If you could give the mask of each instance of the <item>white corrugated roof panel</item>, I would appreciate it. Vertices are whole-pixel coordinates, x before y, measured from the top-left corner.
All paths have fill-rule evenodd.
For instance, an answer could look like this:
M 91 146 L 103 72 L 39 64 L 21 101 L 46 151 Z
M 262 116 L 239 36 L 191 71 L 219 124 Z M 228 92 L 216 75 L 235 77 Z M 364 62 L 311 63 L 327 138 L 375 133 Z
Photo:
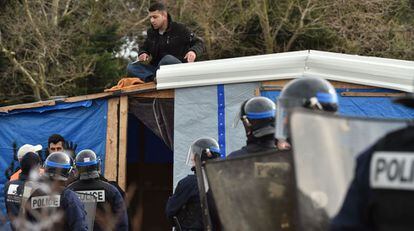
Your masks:
M 211 85 L 248 82 L 254 82 L 268 80 L 288 79 L 305 76 L 317 76 L 331 80 L 353 83 L 399 90 L 409 92 L 413 92 L 414 77 L 414 61 L 409 61 L 361 56 L 309 50 L 292 52 L 272 54 L 226 59 L 206 61 L 191 63 L 162 66 L 157 73 L 157 89 L 165 89 Z

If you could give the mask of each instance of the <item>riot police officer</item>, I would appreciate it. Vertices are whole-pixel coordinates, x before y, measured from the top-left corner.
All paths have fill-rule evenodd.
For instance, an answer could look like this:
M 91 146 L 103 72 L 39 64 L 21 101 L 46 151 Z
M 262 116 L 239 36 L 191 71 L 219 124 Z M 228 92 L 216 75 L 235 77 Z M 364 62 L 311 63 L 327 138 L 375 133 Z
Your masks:
M 414 127 L 412 124 L 404 128 L 387 134 L 376 143 L 358 156 L 356 166 L 354 178 L 349 188 L 342 207 L 337 215 L 332 221 L 331 230 L 414 230 L 414 190 Z M 414 109 L 414 96 L 399 98 L 397 102 Z
M 232 158 L 242 156 L 253 153 L 259 153 L 259 152 L 276 150 L 274 138 L 275 126 L 275 104 L 270 99 L 263 97 L 253 97 L 246 102 L 242 104 L 242 107 L 240 111 L 240 118 L 242 121 L 245 128 L 247 140 L 246 145 L 239 150 L 237 150 L 229 154 L 226 158 Z
M 92 196 L 96 198 L 97 205 L 95 218 L 93 224 L 93 230 L 128 230 L 128 218 L 126 208 L 123 198 L 117 188 L 110 184 L 101 180 L 99 172 L 100 170 L 100 160 L 94 151 L 87 149 L 78 152 L 75 160 L 78 172 L 79 172 L 79 179 L 68 186 L 68 188 L 76 192 L 81 200 L 85 203 L 88 203 L 88 197 Z
M 44 165 L 45 170 L 44 175 L 38 183 L 37 188 L 33 189 L 26 205 L 26 215 L 28 222 L 24 223 L 19 229 L 31 229 L 34 227 L 40 227 L 41 230 L 87 230 L 86 217 L 84 206 L 77 196 L 75 192 L 65 188 L 65 183 L 69 176 L 72 169 L 70 157 L 66 153 L 60 152 L 53 152 L 46 159 Z
M 23 158 L 19 158 L 21 167 L 21 171 L 17 180 L 13 180 L 6 183 L 4 189 L 5 201 L 7 213 L 10 220 L 13 228 L 15 228 L 13 221 L 18 217 L 21 207 L 25 183 L 29 178 L 30 174 L 38 174 L 39 169 L 41 165 L 41 161 L 40 157 L 37 153 L 29 152 L 24 154 Z
M 284 86 L 277 101 L 276 116 L 276 131 L 275 136 L 278 140 L 290 142 L 289 125 L 289 115 L 292 109 L 297 108 L 304 108 L 312 110 L 316 110 L 334 113 L 338 110 L 338 98 L 335 89 L 328 81 L 321 78 L 311 77 L 304 77 L 302 78 L 294 79 Z
M 175 217 L 177 217 L 178 221 L 182 231 L 191 230 L 204 230 L 203 217 L 201 207 L 200 195 L 198 185 L 197 177 L 195 174 L 191 174 L 180 180 L 178 183 L 174 193 L 168 200 L 166 207 L 166 215 L 171 221 Z M 196 174 L 195 161 L 195 156 L 196 154 L 200 155 L 202 164 L 203 163 L 210 159 L 214 159 L 220 156 L 220 150 L 217 141 L 211 138 L 200 138 L 192 144 L 189 150 L 186 163 L 190 166 L 192 171 Z M 212 217 L 213 223 L 216 222 L 216 214 L 213 213 L 215 209 L 211 207 L 214 203 L 209 203 L 210 209 L 210 216 Z M 209 195 L 207 191 L 207 199 Z

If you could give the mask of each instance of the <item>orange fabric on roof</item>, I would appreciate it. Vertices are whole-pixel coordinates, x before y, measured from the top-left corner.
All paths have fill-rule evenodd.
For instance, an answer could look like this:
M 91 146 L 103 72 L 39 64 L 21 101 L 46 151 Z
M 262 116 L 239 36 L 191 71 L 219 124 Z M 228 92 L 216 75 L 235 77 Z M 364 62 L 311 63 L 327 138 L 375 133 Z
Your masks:
M 131 88 L 133 88 L 137 85 L 144 84 L 144 82 L 138 78 L 132 78 L 126 77 L 128 78 L 123 78 L 119 81 L 117 85 L 112 87 L 113 88 L 107 89 L 104 91 L 107 92 L 120 90 L 123 90 Z

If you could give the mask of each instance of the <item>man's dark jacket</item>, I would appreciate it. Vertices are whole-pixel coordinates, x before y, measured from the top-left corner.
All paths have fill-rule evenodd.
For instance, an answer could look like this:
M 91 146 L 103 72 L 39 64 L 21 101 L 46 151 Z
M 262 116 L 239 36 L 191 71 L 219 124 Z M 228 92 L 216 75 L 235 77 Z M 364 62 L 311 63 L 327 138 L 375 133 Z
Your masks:
M 154 66 L 157 66 L 160 60 L 166 55 L 171 55 L 175 57 L 185 63 L 184 56 L 190 51 L 194 51 L 199 58 L 204 49 L 203 41 L 199 38 L 194 35 L 186 26 L 180 23 L 174 22 L 168 13 L 168 27 L 166 31 L 161 35 L 158 30 L 152 27 L 147 30 L 147 37 L 143 45 L 140 50 L 139 55 L 146 53 L 152 57 L 150 64 Z

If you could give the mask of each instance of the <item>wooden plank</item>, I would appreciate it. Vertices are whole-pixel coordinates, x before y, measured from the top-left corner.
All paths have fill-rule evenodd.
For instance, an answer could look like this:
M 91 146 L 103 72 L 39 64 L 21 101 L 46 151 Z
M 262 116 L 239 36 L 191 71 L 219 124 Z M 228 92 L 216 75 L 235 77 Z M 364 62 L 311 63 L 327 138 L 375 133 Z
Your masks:
M 119 121 L 119 157 L 118 161 L 119 165 L 118 170 L 118 183 L 121 188 L 125 191 L 126 191 L 126 183 L 127 161 L 127 134 L 128 112 L 128 96 L 121 96 L 120 100 Z
M 254 91 L 254 96 L 260 96 L 260 87 L 256 87 Z
M 165 98 L 170 99 L 175 97 L 175 93 L 174 89 L 169 89 L 171 90 L 162 90 L 149 92 L 139 93 L 132 95 L 133 97 L 144 98 Z
M 56 105 L 56 102 L 53 100 L 49 100 L 47 101 L 42 101 L 31 103 L 14 105 L 8 106 L 0 107 L 0 112 L 7 113 L 13 110 L 23 109 L 27 109 L 40 107 L 47 106 L 52 106 Z
M 261 90 L 281 90 L 288 82 L 292 80 L 293 79 L 284 79 L 282 80 L 266 81 L 262 81 L 261 84 Z M 374 89 L 378 87 L 376 87 L 363 85 L 357 84 L 348 83 L 337 81 L 333 81 L 329 80 L 329 81 L 335 88 L 352 89 Z
M 104 175 L 108 180 L 113 181 L 117 181 L 117 174 L 118 152 L 118 119 L 119 97 L 113 98 L 108 100 L 107 124 L 106 148 L 105 163 L 105 168 Z
M 147 82 L 149 83 L 145 83 L 133 85 L 123 86 L 122 87 L 114 86 L 117 88 L 113 89 L 107 89 L 104 91 L 108 93 L 112 92 L 113 94 L 117 94 L 121 95 L 128 94 L 132 93 L 145 92 L 153 90 L 156 90 L 156 84 L 153 82 Z
M 343 92 L 342 91 L 341 96 L 352 97 L 400 97 L 408 95 L 405 93 L 396 93 L 378 92 Z
M 364 85 L 358 84 L 347 83 L 338 81 L 329 81 L 335 88 L 348 89 L 374 89 L 379 87 L 377 87 Z
M 103 92 L 105 93 L 100 93 L 87 95 L 71 97 L 67 98 L 58 99 L 42 101 L 30 103 L 14 105 L 8 106 L 0 107 L 0 112 L 3 112 L 8 113 L 9 111 L 21 109 L 26 109 L 42 107 L 47 106 L 52 106 L 56 105 L 56 102 L 65 102 L 69 103 L 87 100 L 89 100 L 107 97 L 111 96 L 114 93 L 110 92 Z
M 263 81 L 261 82 L 261 86 L 277 86 L 282 87 L 288 82 L 292 80 L 293 79 L 283 79 L 281 80 L 277 80 L 267 81 Z
M 80 101 L 96 99 L 101 98 L 107 97 L 112 95 L 114 93 L 110 92 L 102 92 L 104 93 L 99 93 L 87 95 L 71 97 L 65 99 L 62 101 L 70 103 L 71 102 L 76 102 Z

